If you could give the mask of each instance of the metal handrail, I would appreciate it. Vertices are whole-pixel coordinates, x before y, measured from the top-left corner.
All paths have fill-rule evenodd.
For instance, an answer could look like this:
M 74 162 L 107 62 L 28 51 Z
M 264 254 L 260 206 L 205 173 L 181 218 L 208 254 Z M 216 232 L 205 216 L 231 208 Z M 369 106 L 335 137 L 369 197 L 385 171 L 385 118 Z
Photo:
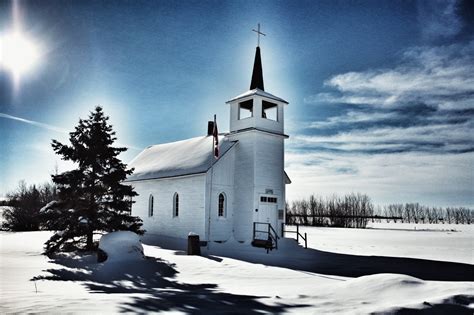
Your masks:
M 256 232 L 264 233 L 268 234 L 268 236 L 271 240 L 275 245 L 275 249 L 278 249 L 278 242 L 279 236 L 271 225 L 270 223 L 264 222 L 253 222 L 253 238 L 255 241 Z M 260 224 L 261 225 L 267 225 L 267 231 L 259 230 L 256 229 L 256 226 Z
M 275 237 L 279 239 L 280 238 L 277 233 L 273 228 L 270 223 L 268 223 L 269 229 L 271 229 L 273 232 L 275 236 Z
M 288 231 L 284 229 L 284 223 L 282 223 L 282 235 L 284 238 L 284 233 L 295 233 L 296 235 L 296 240 L 299 245 L 299 237 L 300 237 L 304 240 L 305 246 L 306 249 L 307 247 L 307 234 L 305 231 L 304 236 L 299 232 L 299 226 L 300 225 L 296 224 L 296 231 Z
M 278 249 L 278 236 L 271 233 L 271 231 L 275 232 L 270 223 L 268 223 L 268 234 L 269 236 L 272 240 L 272 242 L 275 242 L 275 248 Z

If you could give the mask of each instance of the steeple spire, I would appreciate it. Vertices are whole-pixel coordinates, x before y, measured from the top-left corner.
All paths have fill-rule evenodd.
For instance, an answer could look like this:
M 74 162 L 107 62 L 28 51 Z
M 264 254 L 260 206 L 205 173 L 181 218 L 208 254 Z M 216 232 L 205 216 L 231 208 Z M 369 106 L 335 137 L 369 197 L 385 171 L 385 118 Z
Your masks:
M 263 91 L 264 91 L 264 86 L 263 75 L 261 59 L 260 51 L 260 47 L 257 46 L 256 51 L 251 81 L 250 90 L 257 88 Z
M 264 91 L 263 73 L 261 59 L 259 43 L 260 45 L 260 35 L 266 36 L 266 34 L 262 33 L 260 30 L 260 23 L 258 23 L 258 27 L 257 30 L 253 29 L 252 31 L 256 32 L 258 37 L 258 44 L 256 48 L 256 52 L 253 69 L 250 90 L 256 89 L 257 88 L 263 91 Z

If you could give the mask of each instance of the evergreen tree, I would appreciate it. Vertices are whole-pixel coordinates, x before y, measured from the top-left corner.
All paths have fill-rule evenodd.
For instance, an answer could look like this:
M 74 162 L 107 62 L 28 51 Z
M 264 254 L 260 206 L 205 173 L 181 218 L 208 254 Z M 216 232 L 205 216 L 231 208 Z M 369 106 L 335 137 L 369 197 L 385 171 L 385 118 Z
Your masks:
M 118 158 L 119 154 L 127 150 L 126 148 L 112 146 L 116 138 L 111 125 L 107 122 L 109 117 L 105 116 L 102 108 L 98 106 L 85 120 L 80 119 L 74 131 L 70 133 L 69 141 L 72 145 L 66 145 L 54 140 L 52 144 L 54 151 L 61 156 L 63 160 L 69 160 L 77 164 L 77 169 L 51 176 L 57 187 L 58 193 L 58 201 L 51 204 L 43 212 L 47 228 L 59 231 L 46 242 L 46 252 L 52 252 L 63 249 L 74 248 L 85 242 L 87 250 L 92 250 L 94 246 L 93 239 L 94 232 L 107 232 L 121 230 L 129 230 L 143 235 L 141 218 L 131 216 L 131 198 L 137 194 L 130 185 L 126 185 L 122 182 L 132 173 L 134 169 L 127 169 L 125 164 Z

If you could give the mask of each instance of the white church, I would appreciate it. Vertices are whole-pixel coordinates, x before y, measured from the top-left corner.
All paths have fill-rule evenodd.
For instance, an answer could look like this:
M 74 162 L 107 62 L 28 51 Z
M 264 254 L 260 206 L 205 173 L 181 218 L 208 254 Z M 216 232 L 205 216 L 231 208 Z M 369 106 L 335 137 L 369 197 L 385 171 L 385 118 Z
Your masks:
M 260 49 L 257 45 L 250 90 L 227 101 L 230 112 L 230 127 L 228 133 L 213 136 L 214 122 L 209 122 L 207 135 L 175 142 L 150 146 L 133 159 L 129 166 L 135 168 L 134 172 L 127 180 L 139 195 L 134 200 L 132 207 L 132 215 L 142 217 L 146 233 L 186 239 L 190 232 L 197 233 L 202 241 L 225 242 L 232 239 L 241 242 L 249 242 L 256 246 L 275 248 L 278 239 L 282 234 L 282 225 L 285 221 L 285 185 L 292 183 L 284 170 L 284 140 L 289 137 L 284 133 L 284 109 L 288 102 L 265 91 L 264 86 Z M 212 151 L 215 144 L 214 136 L 218 136 L 218 156 Z

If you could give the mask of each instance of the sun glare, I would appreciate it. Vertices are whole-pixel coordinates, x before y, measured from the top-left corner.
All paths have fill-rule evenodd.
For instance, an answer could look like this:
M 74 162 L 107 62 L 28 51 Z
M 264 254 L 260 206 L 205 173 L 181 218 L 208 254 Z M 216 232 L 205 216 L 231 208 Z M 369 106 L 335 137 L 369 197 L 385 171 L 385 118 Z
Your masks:
M 0 36 L 0 67 L 13 73 L 15 77 L 22 75 L 34 67 L 39 58 L 39 54 L 38 49 L 34 42 L 21 33 L 19 32 L 15 32 Z

